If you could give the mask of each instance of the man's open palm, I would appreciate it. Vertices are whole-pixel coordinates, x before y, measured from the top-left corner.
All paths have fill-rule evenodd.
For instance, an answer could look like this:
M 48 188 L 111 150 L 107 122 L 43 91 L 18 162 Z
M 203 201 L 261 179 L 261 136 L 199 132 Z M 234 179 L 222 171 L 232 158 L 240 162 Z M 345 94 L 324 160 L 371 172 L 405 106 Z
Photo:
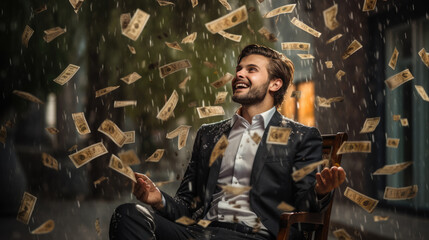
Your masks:
M 135 185 L 133 193 L 139 201 L 145 203 L 154 207 L 158 207 L 163 204 L 162 203 L 162 196 L 160 191 L 155 185 L 146 175 L 139 173 L 135 173 L 135 175 L 137 182 Z
M 316 180 L 317 180 L 315 188 L 316 192 L 320 195 L 324 195 L 330 192 L 334 189 L 338 187 L 344 182 L 346 174 L 343 168 L 334 166 L 329 169 L 330 168 L 324 168 L 321 172 L 316 174 Z

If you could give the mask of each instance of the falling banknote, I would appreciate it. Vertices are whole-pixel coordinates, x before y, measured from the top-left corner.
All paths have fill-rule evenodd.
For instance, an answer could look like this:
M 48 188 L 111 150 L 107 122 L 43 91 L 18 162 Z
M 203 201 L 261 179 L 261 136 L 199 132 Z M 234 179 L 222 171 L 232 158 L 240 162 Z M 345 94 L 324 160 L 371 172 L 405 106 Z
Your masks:
M 105 119 L 101 124 L 98 129 L 98 131 L 104 134 L 110 138 L 117 146 L 121 147 L 123 146 L 126 139 L 126 137 L 124 133 L 121 130 L 115 123 L 108 119 Z
M 205 118 L 209 117 L 225 115 L 225 114 L 224 110 L 222 106 L 209 106 L 207 107 L 198 107 L 197 110 L 199 117 L 200 118 Z
M 216 96 L 216 98 L 214 104 L 221 104 L 225 102 L 226 98 L 226 97 L 228 94 L 228 92 L 218 92 Z
M 363 11 L 371 11 L 375 9 L 376 4 L 377 0 L 365 0 L 364 3 L 362 10 Z
M 423 100 L 429 102 L 429 97 L 426 92 L 424 88 L 422 87 L 424 86 L 416 85 L 415 86 L 415 87 L 417 91 Z
M 425 50 L 425 48 L 422 48 L 418 53 L 423 63 L 429 68 L 429 52 L 428 54 Z
M 95 97 L 97 98 L 104 95 L 109 93 L 115 90 L 121 86 L 109 86 L 111 87 L 107 87 L 96 91 L 95 93 Z
M 31 94 L 27 92 L 16 90 L 15 89 L 12 93 L 24 99 L 40 104 L 44 104 L 43 101 L 42 101 L 38 98 Z
M 374 222 L 387 221 L 389 218 L 389 216 L 380 216 L 376 215 L 373 217 L 374 221 Z
M 124 77 L 120 78 L 123 81 L 128 84 L 128 85 L 133 83 L 141 78 L 141 77 L 138 73 L 134 72 Z
M 165 45 L 170 48 L 175 50 L 182 51 L 183 51 L 183 50 L 179 44 L 180 43 L 174 42 L 169 43 L 171 42 L 165 42 Z
M 342 34 L 338 34 L 334 36 L 328 40 L 327 40 L 326 44 L 332 43 L 333 42 L 337 40 L 343 36 Z
M 96 231 L 98 236 L 101 236 L 101 230 L 99 218 L 98 217 L 95 221 L 95 223 L 94 223 Z
M 263 17 L 265 18 L 269 18 L 280 15 L 281 14 L 291 13 L 294 9 L 296 5 L 297 4 L 287 4 L 289 5 L 285 5 L 272 10 L 264 15 Z
M 320 38 L 321 33 L 310 27 L 301 21 L 294 17 L 291 21 L 292 24 L 304 31 L 318 38 L 319 36 Z
M 228 145 L 228 140 L 226 136 L 227 135 L 222 135 L 222 136 L 217 142 L 212 151 L 209 162 L 209 167 L 211 167 L 214 162 L 220 157 L 223 156 L 226 149 Z
M 189 35 L 182 39 L 181 43 L 186 43 L 184 44 L 191 43 L 192 45 L 192 42 L 193 44 L 197 36 L 197 32 L 193 32 L 193 33 Z
M 38 198 L 34 196 L 27 192 L 24 192 L 23 198 L 22 198 L 20 206 L 18 212 L 17 216 L 17 220 L 25 224 L 28 224 L 29 221 L 35 206 L 37 199 Z
M 310 43 L 298 42 L 282 42 L 281 45 L 282 50 L 294 50 L 309 51 L 310 49 Z
M 354 40 L 348 47 L 342 57 L 343 61 L 344 60 L 348 58 L 357 51 L 362 48 L 362 45 L 356 40 Z
M 210 225 L 211 221 L 209 220 L 200 219 L 197 224 L 203 227 L 204 228 L 205 228 Z
M 75 12 L 75 13 L 79 13 L 78 12 L 84 1 L 85 0 L 69 0 L 69 1 L 73 8 Z
M 126 36 L 132 40 L 135 41 L 137 40 L 146 24 L 150 16 L 150 15 L 143 11 L 139 9 L 137 9 L 126 28 L 123 30 L 122 34 Z
M 290 212 L 294 210 L 295 210 L 295 206 L 294 208 L 292 205 L 285 203 L 287 202 L 282 201 L 277 207 L 277 209 L 281 210 L 282 211 Z
M 156 118 L 162 120 L 162 121 L 166 121 L 172 114 L 177 104 L 178 100 L 178 94 L 175 89 L 170 97 L 157 115 Z
M 379 201 L 375 199 L 369 197 L 352 189 L 349 187 L 347 187 L 344 193 L 344 197 L 345 196 L 357 204 L 369 213 L 372 213 L 377 205 Z
M 164 149 L 157 149 L 149 158 L 144 161 L 147 162 L 159 162 L 163 155 L 165 151 Z
M 307 59 L 314 59 L 315 57 L 313 55 L 309 54 L 297 54 L 300 58 L 304 60 Z
M 48 154 L 43 152 L 42 155 L 42 161 L 43 165 L 49 168 L 50 168 L 54 169 L 58 171 L 58 162 L 55 158 Z
M 33 234 L 46 234 L 52 232 L 55 227 L 55 222 L 51 219 L 45 222 L 37 228 L 34 230 L 30 232 Z
M 78 168 L 88 163 L 92 160 L 107 153 L 108 152 L 102 142 L 101 142 L 94 144 L 87 147 L 77 152 L 70 155 L 69 156 L 69 157 L 75 166 L 77 168 Z
M 136 183 L 137 182 L 133 171 L 129 166 L 123 164 L 121 160 L 116 156 L 113 153 L 110 159 L 109 165 L 109 169 L 110 168 L 123 175 L 130 179 L 134 182 Z
M 85 135 L 91 133 L 91 131 L 87 122 L 85 116 L 83 112 L 78 112 L 80 113 L 72 113 L 72 117 L 76 128 L 79 134 L 81 135 Z
M 22 44 L 26 47 L 28 47 L 28 43 L 30 39 L 34 32 L 34 30 L 30 27 L 27 25 L 26 26 L 24 29 L 24 31 L 22 35 Z
M 222 30 L 223 31 L 219 31 L 218 34 L 226 38 L 236 42 L 240 42 L 242 37 L 242 35 L 239 35 L 228 33 Z
M 386 146 L 392 148 L 398 148 L 398 147 L 400 140 L 399 138 L 387 138 L 386 142 Z
M 119 108 L 129 106 L 137 106 L 137 101 L 135 100 L 128 100 L 124 101 L 114 101 L 114 108 Z
M 53 127 L 48 127 L 44 129 L 46 130 L 46 131 L 51 134 L 54 135 L 59 133 L 59 130 L 57 128 Z
M 342 78 L 346 73 L 344 71 L 340 70 L 336 73 L 336 78 L 340 81 Z
M 410 199 L 414 198 L 417 194 L 418 190 L 418 186 L 417 185 L 414 185 L 410 186 L 399 188 L 392 187 L 386 186 L 383 198 L 387 200 L 403 200 Z
M 141 162 L 134 150 L 133 151 L 132 149 L 127 151 L 119 153 L 119 157 L 123 164 L 130 166 L 133 165 L 137 165 L 141 164 Z
M 259 29 L 258 32 L 259 33 L 265 37 L 265 39 L 266 39 L 271 42 L 276 42 L 278 40 L 277 37 L 266 28 L 264 27 L 263 27 Z
M 248 19 L 248 15 L 247 10 L 245 5 L 244 5 L 239 8 L 220 18 L 214 20 L 205 24 L 206 28 L 213 34 L 215 34 L 219 32 L 220 31 L 233 27 L 247 20 Z
M 354 153 L 362 152 L 363 153 L 370 153 L 371 151 L 371 142 L 369 141 L 345 141 L 340 147 L 338 151 L 337 150 L 337 154 Z
M 414 79 L 414 77 L 408 69 L 405 70 L 392 76 L 385 80 L 385 83 L 390 90 L 394 90 L 395 89 L 404 83 L 413 79 Z
M 44 35 L 43 39 L 48 43 L 50 42 L 59 36 L 63 34 L 67 31 L 66 28 L 63 29 L 59 27 L 53 27 L 55 28 L 48 29 L 44 31 Z
M 184 59 L 182 60 L 181 60 L 164 65 L 159 68 L 160 77 L 163 78 L 164 78 L 169 75 L 178 71 L 183 70 L 181 69 L 191 68 L 192 66 L 189 60 L 188 59 Z
M 227 72 L 224 76 L 212 83 L 211 84 L 213 87 L 218 88 L 222 87 L 223 86 L 233 79 L 234 77 L 235 76 Z
M 246 192 L 250 191 L 252 187 L 250 186 L 234 185 L 219 185 L 225 193 L 233 195 L 239 195 L 245 192 Z
M 168 139 L 172 139 L 178 136 L 178 150 L 182 149 L 185 145 L 186 147 L 186 142 L 191 126 L 182 125 L 180 126 L 174 130 L 168 133 L 167 132 L 166 138 Z
M 352 240 L 351 236 L 345 231 L 347 230 L 340 228 L 342 229 L 338 229 L 334 231 L 333 232 L 334 235 L 337 239 L 342 240 Z
M 390 68 L 394 70 L 396 66 L 397 61 L 399 53 L 397 49 L 396 48 L 395 46 L 394 51 L 390 59 L 389 64 L 388 64 Z
M 292 179 L 296 182 L 301 180 L 302 179 L 307 175 L 315 170 L 318 166 L 322 165 L 325 166 L 329 166 L 329 160 L 327 159 L 326 159 L 313 163 L 307 165 L 302 168 L 295 171 L 290 175 L 292 175 Z
M 81 67 L 71 64 L 69 64 L 63 72 L 56 78 L 53 81 L 61 85 L 63 85 L 69 81 L 77 72 L 80 68 Z
M 128 131 L 123 133 L 126 135 L 126 139 L 124 143 L 124 144 L 128 144 L 135 143 L 135 131 Z
M 364 133 L 370 133 L 374 131 L 378 125 L 380 121 L 380 117 L 376 117 L 372 118 L 368 118 L 366 119 L 362 128 L 360 132 L 361 134 Z
M 336 18 L 338 11 L 338 4 L 334 4 L 333 6 L 323 11 L 323 13 L 325 25 L 328 29 L 333 30 L 337 28 L 340 25 Z
M 381 168 L 377 169 L 373 174 L 374 175 L 389 175 L 394 174 L 403 170 L 409 166 L 413 164 L 413 162 L 409 161 L 407 162 L 396 164 L 386 165 Z
M 291 131 L 291 128 L 287 128 L 281 127 L 270 126 L 267 139 L 267 144 L 274 144 L 283 145 L 287 145 Z
M 184 216 L 180 217 L 181 218 L 175 220 L 176 223 L 179 223 L 186 226 L 190 225 L 195 224 L 195 221 L 192 219 L 185 216 Z

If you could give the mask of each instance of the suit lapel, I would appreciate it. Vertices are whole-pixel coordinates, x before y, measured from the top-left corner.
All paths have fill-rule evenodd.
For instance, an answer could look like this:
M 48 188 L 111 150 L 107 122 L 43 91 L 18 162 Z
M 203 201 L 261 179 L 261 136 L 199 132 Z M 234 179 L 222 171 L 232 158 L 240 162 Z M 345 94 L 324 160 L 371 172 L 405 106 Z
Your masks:
M 205 209 L 204 216 L 209 209 L 209 206 L 211 202 L 211 197 L 213 193 L 218 180 L 218 178 L 223 157 L 221 156 L 216 159 L 216 160 L 212 165 L 210 168 L 206 187 L 205 198 Z M 222 125 L 219 126 L 220 131 L 213 136 L 214 140 L 211 150 L 213 150 L 214 147 L 217 142 L 221 137 L 221 136 L 225 134 L 228 138 L 228 136 L 232 128 L 231 125 L 231 118 L 229 121 L 225 121 Z
M 270 126 L 280 126 L 282 123 L 283 118 L 281 114 L 277 111 L 276 110 L 273 116 L 267 126 L 265 130 L 262 138 L 257 150 L 253 164 L 252 169 L 250 183 L 251 186 L 255 183 L 258 178 L 260 174 L 267 157 L 268 153 L 269 154 L 266 142 L 268 133 Z

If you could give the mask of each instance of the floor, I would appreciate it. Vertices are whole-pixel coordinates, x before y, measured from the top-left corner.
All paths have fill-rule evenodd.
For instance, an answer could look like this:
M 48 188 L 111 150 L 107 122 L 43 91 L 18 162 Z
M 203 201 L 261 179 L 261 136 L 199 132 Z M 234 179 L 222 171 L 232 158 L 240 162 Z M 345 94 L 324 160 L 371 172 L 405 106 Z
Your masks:
M 21 223 L 16 220 L 16 215 L 1 216 L 0 221 L 0 239 L 37 239 L 44 240 L 53 239 L 57 240 L 61 239 L 70 240 L 108 239 L 108 230 L 110 217 L 115 207 L 119 204 L 136 200 L 130 195 L 127 196 L 119 196 L 115 201 L 97 200 L 67 201 L 62 201 L 38 199 L 30 223 L 27 225 Z M 331 219 L 331 229 L 344 228 L 351 235 L 353 239 L 375 239 L 379 240 L 388 239 L 429 239 L 429 219 L 412 216 L 402 213 L 394 212 L 381 209 L 377 209 L 371 214 L 367 213 L 358 206 L 352 204 L 336 202 L 333 209 Z M 33 235 L 29 232 L 50 218 L 55 221 L 55 228 L 51 233 L 43 235 Z M 382 222 L 374 222 L 373 215 L 389 216 L 389 220 Z M 95 227 L 95 222 L 98 217 L 101 229 L 101 235 L 98 237 Z M 171 193 L 175 189 L 164 189 Z M 331 233 L 329 239 L 335 239 Z

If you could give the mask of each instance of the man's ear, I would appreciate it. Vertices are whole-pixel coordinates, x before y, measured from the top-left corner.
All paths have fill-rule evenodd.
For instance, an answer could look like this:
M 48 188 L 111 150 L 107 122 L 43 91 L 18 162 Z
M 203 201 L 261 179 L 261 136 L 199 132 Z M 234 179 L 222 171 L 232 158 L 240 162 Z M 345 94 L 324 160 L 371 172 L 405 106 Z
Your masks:
M 272 79 L 270 82 L 269 87 L 269 91 L 271 92 L 275 92 L 282 88 L 283 82 L 280 78 L 275 78 L 277 79 Z

